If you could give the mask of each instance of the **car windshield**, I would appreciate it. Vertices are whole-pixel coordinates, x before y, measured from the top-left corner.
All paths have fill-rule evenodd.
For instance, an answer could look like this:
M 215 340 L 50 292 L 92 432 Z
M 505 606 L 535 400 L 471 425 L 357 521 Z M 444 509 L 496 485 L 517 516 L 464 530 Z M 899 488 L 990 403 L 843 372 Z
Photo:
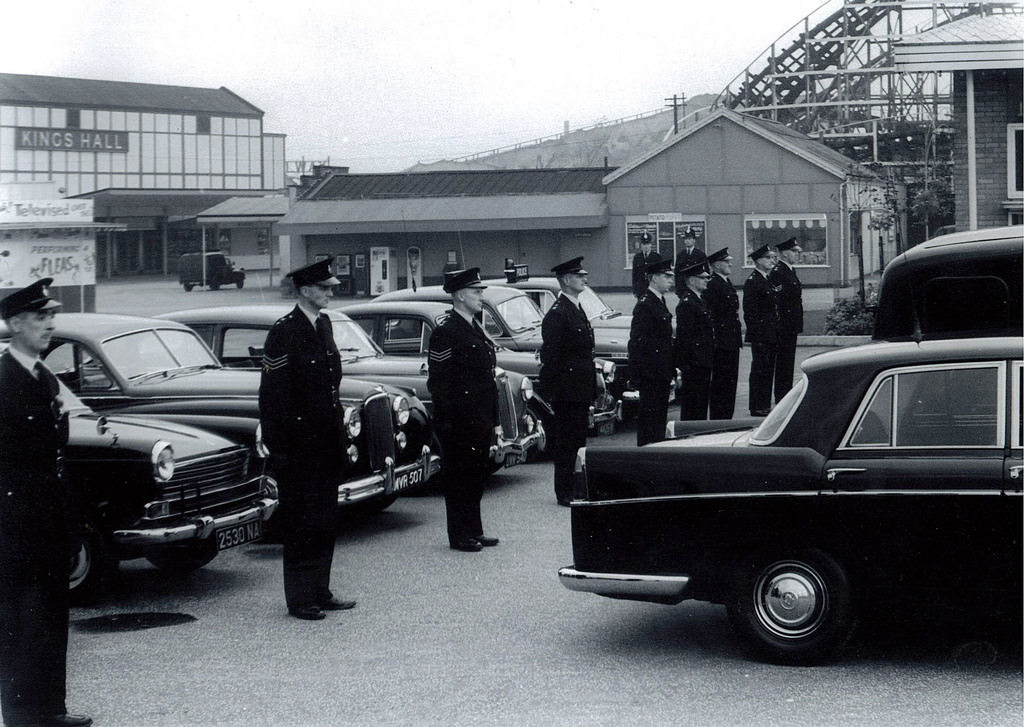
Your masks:
M 350 358 L 375 357 L 382 353 L 381 349 L 372 341 L 361 326 L 353 321 L 332 319 L 333 335 L 338 348 L 344 358 Z
M 807 381 L 806 376 L 802 376 L 796 384 L 772 410 L 750 437 L 750 445 L 768 445 L 776 438 L 799 404 L 807 387 Z
M 518 332 L 540 326 L 543 317 L 538 307 L 530 297 L 524 294 L 512 297 L 497 305 L 497 311 L 512 332 Z
M 102 347 L 111 365 L 125 378 L 131 380 L 138 379 L 149 375 L 194 368 L 221 368 L 217 360 L 194 332 L 170 329 L 146 329 L 103 341 Z
M 579 300 L 589 320 L 590 319 L 599 318 L 602 314 L 615 312 L 614 310 L 604 302 L 592 288 L 588 287 L 579 294 Z

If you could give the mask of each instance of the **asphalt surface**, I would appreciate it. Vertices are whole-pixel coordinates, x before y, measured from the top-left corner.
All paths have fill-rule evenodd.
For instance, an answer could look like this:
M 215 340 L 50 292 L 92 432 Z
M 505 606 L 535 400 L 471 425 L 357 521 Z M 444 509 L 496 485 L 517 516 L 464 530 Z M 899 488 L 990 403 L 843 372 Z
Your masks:
M 99 603 L 72 609 L 68 675 L 68 709 L 92 715 L 98 727 L 393 725 L 712 725 L 990 726 L 1021 725 L 1024 708 L 1019 624 L 976 623 L 975 613 L 893 613 L 867 625 L 838 663 L 812 668 L 786 668 L 750 661 L 733 637 L 724 608 L 697 602 L 671 606 L 612 600 L 566 590 L 557 582 L 556 569 L 572 562 L 569 511 L 554 504 L 551 463 L 540 462 L 501 471 L 492 478 L 481 507 L 486 532 L 501 538 L 500 546 L 472 554 L 449 551 L 444 531 L 444 505 L 437 494 L 401 498 L 380 514 L 341 513 L 332 577 L 336 595 L 358 600 L 355 610 L 330 614 L 322 623 L 290 619 L 283 604 L 280 545 L 246 545 L 224 552 L 205 568 L 184 576 L 162 573 L 142 559 L 123 564 L 119 578 Z M 109 312 L 153 313 L 215 304 L 281 302 L 273 290 L 182 291 L 173 281 L 120 281 L 99 286 L 98 309 Z M 590 447 L 635 442 L 635 432 L 627 427 L 613 436 L 588 440 Z

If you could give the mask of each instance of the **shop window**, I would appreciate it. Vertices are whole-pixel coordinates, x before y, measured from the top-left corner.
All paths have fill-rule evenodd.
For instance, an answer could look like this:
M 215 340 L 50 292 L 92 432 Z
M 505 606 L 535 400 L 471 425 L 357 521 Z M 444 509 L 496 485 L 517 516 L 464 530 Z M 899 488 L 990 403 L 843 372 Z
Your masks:
M 81 119 L 80 109 L 69 109 L 66 113 L 66 128 L 73 129 L 80 129 Z
M 1024 156 L 1024 124 L 1008 124 L 1007 131 L 1007 198 L 1024 198 Z
M 745 220 L 745 244 L 743 257 L 745 267 L 753 267 L 748 254 L 765 245 L 777 245 L 794 236 L 802 249 L 797 266 L 825 266 L 829 265 L 827 242 L 827 219 L 825 214 L 791 215 L 767 215 L 746 215 Z
M 196 134 L 211 134 L 211 117 L 207 114 L 198 114 L 196 117 Z
M 633 256 L 640 250 L 640 239 L 643 232 L 648 232 L 654 240 L 653 251 L 657 252 L 664 259 L 675 259 L 678 252 L 684 245 L 683 238 L 689 232 L 694 234 L 696 239 L 695 246 L 706 253 L 708 249 L 706 234 L 706 221 L 704 217 L 677 213 L 653 213 L 645 216 L 632 216 L 626 218 L 626 244 L 624 269 L 632 269 Z

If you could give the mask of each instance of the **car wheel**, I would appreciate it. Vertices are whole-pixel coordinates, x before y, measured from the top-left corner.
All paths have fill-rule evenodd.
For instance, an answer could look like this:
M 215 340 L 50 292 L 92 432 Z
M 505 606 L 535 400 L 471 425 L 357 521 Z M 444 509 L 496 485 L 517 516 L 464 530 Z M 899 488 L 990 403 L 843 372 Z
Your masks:
M 220 284 L 218 283 L 210 283 L 209 286 L 210 290 L 215 291 L 216 291 L 220 289 Z
M 791 555 L 767 554 L 753 558 L 739 569 L 727 607 L 732 624 L 747 646 L 760 658 L 778 664 L 809 665 L 828 660 L 846 645 L 856 630 L 858 618 L 848 577 L 841 565 L 827 553 L 813 549 Z
M 116 570 L 117 562 L 111 555 L 100 533 L 87 524 L 79 536 L 77 547 L 72 553 L 69 571 L 69 594 L 73 602 L 82 603 L 94 600 L 103 590 L 108 581 Z
M 163 571 L 182 573 L 193 571 L 203 567 L 214 559 L 218 553 L 214 540 L 211 538 L 207 540 L 182 546 L 171 546 L 150 554 L 146 558 L 151 564 Z
M 241 290 L 244 286 L 244 280 L 239 280 L 237 281 L 236 282 L 236 288 Z
M 190 283 L 184 283 L 183 286 L 185 292 L 190 292 L 194 289 L 194 284 Z

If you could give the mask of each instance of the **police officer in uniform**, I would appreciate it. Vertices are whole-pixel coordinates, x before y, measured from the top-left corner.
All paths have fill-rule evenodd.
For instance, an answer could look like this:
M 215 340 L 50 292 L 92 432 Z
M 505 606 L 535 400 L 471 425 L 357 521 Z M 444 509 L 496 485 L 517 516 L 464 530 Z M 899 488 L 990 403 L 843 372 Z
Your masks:
M 540 350 L 540 391 L 552 402 L 555 415 L 555 426 L 552 457 L 554 465 L 554 485 L 556 500 L 560 505 L 568 505 L 572 494 L 573 470 L 578 449 L 584 446 L 589 425 L 589 410 L 596 393 L 594 358 L 594 333 L 588 318 L 577 298 L 587 286 L 587 272 L 582 266 L 583 257 L 578 257 L 551 268 L 561 287 L 560 295 L 544 317 L 542 325 L 543 344 Z
M 693 228 L 687 227 L 683 235 L 683 247 L 678 253 L 676 258 L 674 271 L 677 282 L 682 280 L 682 271 L 695 265 L 706 262 L 706 255 L 704 251 L 696 247 L 696 234 Z
M 746 331 L 745 341 L 751 344 L 752 360 L 749 378 L 749 404 L 751 416 L 766 416 L 771 408 L 772 387 L 778 343 L 778 311 L 775 292 L 768 277 L 775 264 L 774 254 L 767 244 L 749 254 L 756 267 L 744 284 L 743 308 Z
M 638 299 L 644 295 L 648 287 L 647 266 L 662 259 L 659 253 L 653 250 L 653 236 L 646 230 L 640 235 L 640 249 L 634 256 L 632 263 L 632 288 L 634 296 Z
M 473 552 L 499 544 L 499 538 L 483 535 L 480 507 L 485 482 L 490 473 L 490 449 L 499 426 L 494 370 L 496 363 L 494 344 L 482 329 L 479 319 L 483 308 L 482 292 L 486 287 L 480 282 L 479 267 L 445 273 L 444 288 L 452 297 L 453 308 L 431 335 L 429 344 L 427 385 L 434 403 L 433 424 L 440 441 L 442 461 L 441 474 L 444 488 L 449 546 L 456 551 Z
M 676 291 L 679 299 L 676 309 L 676 367 L 681 371 L 682 379 L 681 404 L 681 420 L 704 420 L 708 418 L 709 391 L 714 357 L 714 331 L 710 312 L 703 298 L 710 277 L 706 263 L 701 262 L 682 270 L 681 280 L 685 287 Z
M 39 357 L 48 347 L 54 328 L 54 314 L 60 303 L 51 299 L 47 290 L 53 279 L 47 277 L 9 295 L 0 304 L 0 312 L 11 334 L 10 348 L 0 357 L 0 451 L 0 703 L 4 724 L 10 727 L 91 725 L 90 717 L 68 714 L 65 705 L 69 607 L 68 602 L 69 561 L 72 550 L 72 527 L 77 523 L 70 491 L 60 475 L 60 456 L 68 437 L 67 415 L 62 410 L 58 381 Z
M 667 423 L 668 399 L 675 373 L 672 336 L 672 316 L 665 301 L 665 295 L 672 289 L 674 277 L 671 259 L 649 264 L 648 269 L 649 289 L 634 307 L 628 346 L 628 363 L 631 381 L 639 393 L 637 432 L 638 446 L 663 440 Z
M 769 276 L 769 280 L 776 292 L 779 316 L 778 348 L 774 374 L 774 397 L 776 404 L 792 387 L 793 375 L 795 363 L 795 351 L 798 335 L 803 332 L 802 286 L 794 268 L 799 261 L 799 256 L 802 250 L 794 236 L 776 246 L 780 259 Z
M 269 466 L 279 485 L 285 597 L 289 614 L 303 620 L 323 620 L 326 611 L 351 609 L 356 602 L 335 598 L 329 587 L 334 548 L 338 487 L 344 477 L 348 439 L 338 390 L 342 375 L 341 361 L 330 322 L 324 313 L 338 280 L 331 274 L 331 257 L 288 273 L 299 299 L 295 308 L 272 325 L 265 342 L 259 398 L 263 439 L 270 451 Z
M 710 313 L 714 330 L 714 349 L 709 399 L 709 415 L 712 420 L 731 419 L 734 413 L 739 364 L 739 354 L 742 347 L 742 331 L 738 315 L 739 307 L 739 298 L 730 278 L 733 259 L 726 247 L 708 256 L 708 260 L 712 273 L 703 297 Z

